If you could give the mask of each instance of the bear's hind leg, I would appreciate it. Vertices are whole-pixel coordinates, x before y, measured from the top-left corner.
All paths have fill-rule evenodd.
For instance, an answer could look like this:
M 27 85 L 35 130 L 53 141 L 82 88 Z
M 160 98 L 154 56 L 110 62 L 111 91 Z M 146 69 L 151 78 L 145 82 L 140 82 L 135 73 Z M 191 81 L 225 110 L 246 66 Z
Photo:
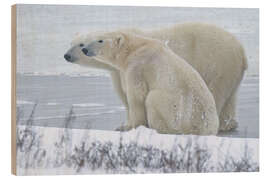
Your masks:
M 219 118 L 220 123 L 219 130 L 222 131 L 229 131 L 237 128 L 238 126 L 238 124 L 236 120 L 236 95 L 237 91 L 235 91 L 229 99 L 228 98 L 220 113 Z
M 159 90 L 155 90 L 150 92 L 147 96 L 145 103 L 146 111 L 147 115 L 147 119 L 149 127 L 150 128 L 157 130 L 158 133 L 171 133 L 176 134 L 180 133 L 176 130 L 171 128 L 168 122 L 172 118 L 173 112 L 170 111 L 169 99 L 170 99 L 168 95 L 165 93 Z
M 159 102 L 158 101 L 161 97 L 159 92 L 157 91 L 151 91 L 147 96 L 145 104 L 147 115 L 147 119 L 149 128 L 157 130 L 157 132 L 161 133 L 165 133 L 167 129 L 167 124 L 166 124 L 164 119 L 163 119 L 162 115 L 159 110 L 157 106 Z

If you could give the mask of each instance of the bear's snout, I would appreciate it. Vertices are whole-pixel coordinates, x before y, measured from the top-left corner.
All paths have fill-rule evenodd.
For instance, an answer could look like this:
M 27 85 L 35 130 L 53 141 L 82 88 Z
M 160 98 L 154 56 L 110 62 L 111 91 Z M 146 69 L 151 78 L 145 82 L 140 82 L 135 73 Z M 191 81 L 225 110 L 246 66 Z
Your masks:
M 85 48 L 83 48 L 82 51 L 86 56 L 88 52 L 89 51 Z
M 89 57 L 96 56 L 96 54 L 90 49 L 88 50 L 87 48 L 83 48 L 82 51 L 85 55 Z
M 67 54 L 65 54 L 64 57 L 66 60 L 66 61 L 71 62 L 71 55 Z

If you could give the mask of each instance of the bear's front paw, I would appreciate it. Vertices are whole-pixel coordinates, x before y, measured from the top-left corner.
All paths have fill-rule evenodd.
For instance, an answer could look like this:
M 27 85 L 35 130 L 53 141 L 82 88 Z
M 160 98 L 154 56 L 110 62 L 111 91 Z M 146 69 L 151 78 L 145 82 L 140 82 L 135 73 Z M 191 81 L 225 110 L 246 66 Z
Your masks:
M 115 129 L 117 131 L 130 131 L 128 130 L 133 129 L 129 126 L 127 125 L 123 125 Z
M 235 130 L 238 126 L 238 124 L 236 120 L 235 119 L 231 119 L 229 120 L 224 120 L 221 122 L 220 123 L 219 131 L 228 131 Z

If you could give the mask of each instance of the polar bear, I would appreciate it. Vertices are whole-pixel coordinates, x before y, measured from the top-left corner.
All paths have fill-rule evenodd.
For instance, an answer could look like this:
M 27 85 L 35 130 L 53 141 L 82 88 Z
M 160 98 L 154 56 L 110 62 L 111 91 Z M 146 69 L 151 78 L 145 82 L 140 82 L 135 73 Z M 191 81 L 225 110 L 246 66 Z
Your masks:
M 86 56 L 95 57 L 96 60 L 109 65 L 119 70 L 125 80 L 125 91 L 127 95 L 127 100 L 129 107 L 128 120 L 124 130 L 128 130 L 143 125 L 156 130 L 160 133 L 211 135 L 216 135 L 219 127 L 219 122 L 214 98 L 198 72 L 161 42 L 158 40 L 147 38 L 137 35 L 116 31 L 99 35 L 81 50 Z
M 236 107 L 236 98 L 237 90 L 243 77 L 244 72 L 247 68 L 247 60 L 243 48 L 233 35 L 213 25 L 202 23 L 184 23 L 169 27 L 155 30 L 126 29 L 121 31 L 161 40 L 177 54 L 188 62 L 201 76 L 212 93 L 214 97 L 218 114 L 219 115 L 220 125 L 219 129 L 222 131 L 228 131 L 237 127 L 237 123 L 235 115 Z M 90 41 L 99 33 L 91 33 L 88 35 L 79 37 L 73 40 L 71 48 L 65 53 L 65 59 L 70 62 L 86 66 L 108 70 L 110 72 L 115 89 L 128 111 L 128 105 L 126 95 L 123 89 L 125 88 L 125 83 L 121 76 L 121 72 L 118 70 L 98 61 L 94 58 L 85 56 L 81 51 L 85 44 L 85 43 Z

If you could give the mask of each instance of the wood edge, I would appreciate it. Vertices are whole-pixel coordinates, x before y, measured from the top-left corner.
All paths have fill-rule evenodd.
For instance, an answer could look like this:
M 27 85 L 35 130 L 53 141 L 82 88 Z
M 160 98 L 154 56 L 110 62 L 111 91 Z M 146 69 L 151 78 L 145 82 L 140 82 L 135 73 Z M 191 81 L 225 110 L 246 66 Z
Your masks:
M 17 157 L 16 146 L 16 43 L 17 39 L 16 32 L 17 26 L 16 28 L 17 22 L 16 5 L 12 5 L 11 8 L 11 172 L 13 175 L 17 175 L 16 170 L 16 161 Z

